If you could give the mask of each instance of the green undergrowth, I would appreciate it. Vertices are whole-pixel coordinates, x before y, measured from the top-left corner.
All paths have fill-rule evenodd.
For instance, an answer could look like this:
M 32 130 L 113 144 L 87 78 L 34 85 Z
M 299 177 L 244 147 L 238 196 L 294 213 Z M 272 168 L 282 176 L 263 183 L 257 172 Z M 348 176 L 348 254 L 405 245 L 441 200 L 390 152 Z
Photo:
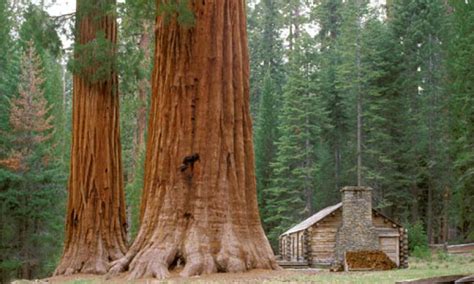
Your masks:
M 293 277 L 286 281 L 317 283 L 394 283 L 395 281 L 434 277 L 446 275 L 469 274 L 474 274 L 474 254 L 466 256 L 458 256 L 448 255 L 444 253 L 440 253 L 427 259 L 413 258 L 409 259 L 409 269 L 400 269 L 388 271 L 366 272 L 351 272 L 337 273 L 323 272 L 320 274 L 308 276 L 304 275 Z

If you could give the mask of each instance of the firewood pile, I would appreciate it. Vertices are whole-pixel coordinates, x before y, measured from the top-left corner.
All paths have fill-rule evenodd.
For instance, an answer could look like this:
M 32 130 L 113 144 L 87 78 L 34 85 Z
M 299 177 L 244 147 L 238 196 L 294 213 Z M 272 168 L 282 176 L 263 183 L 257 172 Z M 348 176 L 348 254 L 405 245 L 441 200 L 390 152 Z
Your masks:
M 398 266 L 382 251 L 350 251 L 346 252 L 345 259 L 345 271 L 366 270 L 390 270 L 395 268 Z

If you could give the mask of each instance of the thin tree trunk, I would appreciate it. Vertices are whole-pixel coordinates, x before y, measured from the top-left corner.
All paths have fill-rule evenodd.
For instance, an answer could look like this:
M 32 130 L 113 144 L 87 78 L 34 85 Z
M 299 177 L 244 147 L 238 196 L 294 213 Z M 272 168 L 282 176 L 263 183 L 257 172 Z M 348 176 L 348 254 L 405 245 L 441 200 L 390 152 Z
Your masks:
M 433 45 L 433 36 L 430 34 L 428 38 L 429 57 L 428 64 L 428 79 L 427 77 L 429 94 L 428 107 L 429 107 L 428 114 L 428 149 L 429 159 L 433 160 L 437 158 L 437 154 L 433 145 L 435 137 L 433 135 L 435 131 L 434 126 L 434 113 L 436 104 L 435 101 L 437 95 L 435 90 L 432 85 L 436 84 L 433 77 L 434 68 L 433 59 L 433 52 L 431 48 Z M 433 169 L 437 168 L 429 168 L 428 181 L 428 193 L 427 216 L 427 227 L 428 243 L 434 243 L 433 208 L 433 192 L 435 187 L 433 177 Z
M 361 95 L 359 92 L 357 102 L 357 184 L 358 186 L 362 186 L 362 101 Z
M 334 152 L 335 158 L 335 189 L 337 193 L 340 189 L 340 174 L 341 162 L 340 147 L 338 141 L 336 141 L 335 150 L 335 154 Z M 337 139 L 339 139 L 338 137 Z
M 239 272 L 254 268 L 277 268 L 273 253 L 263 231 L 258 213 L 249 96 L 249 67 L 245 15 L 245 2 L 241 0 L 209 0 L 205 1 L 191 1 L 190 5 L 195 15 L 195 24 L 193 28 L 187 29 L 178 25 L 174 18 L 169 23 L 160 17 L 157 22 L 155 65 L 152 81 L 152 98 L 149 122 L 145 170 L 145 181 L 141 209 L 141 227 L 133 244 L 124 258 L 116 262 L 110 271 L 113 275 L 127 268 L 131 271 L 130 278 L 147 277 L 166 278 L 169 267 L 178 262 L 185 264 L 182 275 L 186 276 L 211 273 L 220 271 Z
M 362 101 L 361 78 L 361 42 L 360 35 L 362 27 L 360 11 L 361 7 L 360 1 L 356 1 L 357 8 L 356 31 L 356 53 L 357 83 L 357 119 L 357 185 L 362 187 L 362 114 Z
M 138 109 L 137 116 L 137 125 L 136 142 L 134 152 L 134 170 L 132 174 L 133 176 L 135 174 L 138 166 L 139 165 L 140 155 L 145 148 L 145 136 L 146 124 L 147 106 L 148 96 L 150 89 L 149 78 L 144 78 L 139 82 L 138 91 L 138 97 L 140 105 Z M 139 46 L 140 50 L 143 52 L 144 58 L 143 64 L 148 67 L 150 63 L 150 37 L 151 27 L 150 23 L 146 20 L 144 20 L 143 25 L 143 32 L 140 39 Z
M 311 185 L 311 178 L 310 173 L 312 172 L 308 169 L 312 166 L 312 163 L 311 158 L 309 154 L 312 146 L 309 140 L 309 138 L 305 138 L 305 171 L 306 171 L 304 179 L 305 179 L 305 184 L 306 206 L 306 216 L 309 217 L 314 214 L 312 199 L 313 201 L 313 189 Z M 306 117 L 306 128 L 309 124 L 309 118 L 307 114 Z
M 64 253 L 56 270 L 55 275 L 79 273 L 92 273 L 99 274 L 107 272 L 109 262 L 122 257 L 126 251 L 126 222 L 121 163 L 121 150 L 119 138 L 119 104 L 117 75 L 112 69 L 107 77 L 97 83 L 93 83 L 79 74 L 74 75 L 73 82 L 73 130 L 68 199 L 68 206 L 66 218 L 66 232 Z M 76 41 L 80 44 L 85 44 L 95 39 L 98 32 L 104 32 L 107 39 L 115 44 L 117 27 L 115 18 L 107 13 L 103 7 L 96 7 L 95 1 L 77 1 L 77 11 L 83 12 L 78 19 L 76 31 Z M 114 0 L 107 0 L 107 4 L 115 4 Z M 85 8 L 90 10 L 84 13 Z
M 447 243 L 449 239 L 449 207 L 450 191 L 450 187 L 446 185 L 443 196 L 443 214 L 442 221 L 443 219 L 442 226 L 442 241 L 443 243 Z
M 138 82 L 138 98 L 139 106 L 136 115 L 136 128 L 134 133 L 133 142 L 132 161 L 133 161 L 130 173 L 129 183 L 133 183 L 136 177 L 136 174 L 140 164 L 140 158 L 142 153 L 145 149 L 146 116 L 147 114 L 147 105 L 150 88 L 149 78 L 145 77 Z M 143 28 L 138 45 L 139 49 L 143 54 L 144 59 L 141 64 L 147 68 L 150 63 L 150 41 L 151 25 L 148 20 L 143 20 L 142 24 Z
M 415 222 L 419 221 L 419 215 L 418 196 L 418 188 L 414 181 L 412 181 L 411 188 L 411 197 L 413 200 L 413 202 L 411 202 L 411 213 L 412 223 L 417 223 Z

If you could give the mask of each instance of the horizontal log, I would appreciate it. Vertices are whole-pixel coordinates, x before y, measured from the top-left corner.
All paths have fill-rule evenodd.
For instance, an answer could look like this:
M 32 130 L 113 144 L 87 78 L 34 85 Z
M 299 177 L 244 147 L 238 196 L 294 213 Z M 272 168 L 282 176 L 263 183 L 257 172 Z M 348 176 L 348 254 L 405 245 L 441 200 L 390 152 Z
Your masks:
M 474 275 L 469 275 L 471 276 L 467 276 L 462 278 L 455 281 L 456 284 L 459 283 L 474 283 Z
M 319 239 L 312 239 L 311 245 L 312 244 L 320 244 L 318 243 L 327 244 L 335 244 L 335 240 L 327 239 L 321 239 L 317 238 Z
M 450 275 L 448 276 L 442 276 L 429 278 L 421 279 L 407 280 L 394 282 L 397 284 L 422 284 L 441 283 L 451 283 L 466 276 L 467 275 Z
M 311 244 L 311 247 L 330 247 L 334 248 L 335 247 L 335 243 L 333 242 L 334 243 L 326 242 L 315 242 Z

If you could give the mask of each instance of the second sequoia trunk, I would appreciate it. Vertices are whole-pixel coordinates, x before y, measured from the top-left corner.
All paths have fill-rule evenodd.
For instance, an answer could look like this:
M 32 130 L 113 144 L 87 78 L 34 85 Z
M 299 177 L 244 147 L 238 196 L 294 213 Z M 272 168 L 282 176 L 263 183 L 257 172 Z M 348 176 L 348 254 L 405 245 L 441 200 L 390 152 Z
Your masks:
M 256 268 L 277 269 L 274 256 L 261 225 L 257 205 L 251 120 L 249 105 L 249 63 L 246 31 L 245 4 L 243 0 L 209 0 L 205 1 L 191 1 L 190 6 L 195 15 L 195 26 L 189 29 L 182 27 L 174 20 L 168 21 L 159 17 L 157 24 L 155 63 L 152 81 L 152 97 L 145 167 L 145 180 L 141 214 L 141 228 L 129 252 L 110 269 L 112 274 L 129 268 L 132 278 L 151 276 L 160 278 L 168 276 L 168 269 L 178 263 L 184 263 L 182 275 L 187 276 L 221 271 L 238 272 Z
M 101 274 L 106 273 L 110 262 L 118 259 L 124 255 L 127 249 L 126 242 L 126 220 L 122 177 L 121 154 L 119 135 L 119 115 L 118 78 L 114 68 L 98 70 L 114 61 L 117 30 L 115 16 L 107 9 L 115 6 L 115 0 L 78 0 L 76 18 L 76 42 L 75 57 L 76 63 L 82 69 L 73 75 L 73 126 L 66 226 L 65 249 L 54 275 L 81 273 Z M 101 54 L 110 56 L 106 59 L 98 57 L 97 42 L 101 42 Z M 102 60 L 103 64 L 98 63 L 94 60 Z

